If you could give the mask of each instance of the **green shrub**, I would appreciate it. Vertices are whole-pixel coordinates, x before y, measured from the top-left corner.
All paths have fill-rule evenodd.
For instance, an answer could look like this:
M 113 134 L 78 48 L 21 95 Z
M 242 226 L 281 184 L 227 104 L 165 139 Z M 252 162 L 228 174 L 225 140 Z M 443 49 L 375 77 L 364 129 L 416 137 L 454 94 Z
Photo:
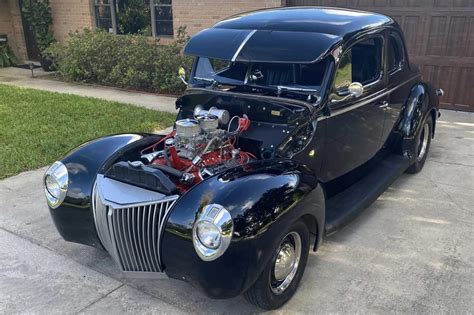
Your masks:
M 52 25 L 53 21 L 49 0 L 29 0 L 25 1 L 22 1 L 22 11 L 24 16 L 29 23 L 31 31 L 38 47 L 41 53 L 51 45 L 54 41 L 52 29 Z
M 182 50 L 188 38 L 184 28 L 179 28 L 176 41 L 168 45 L 159 45 L 159 39 L 155 39 L 141 35 L 114 35 L 101 30 L 95 31 L 85 30 L 81 33 L 77 32 L 72 34 L 66 45 L 53 44 L 46 51 L 47 55 L 52 57 L 60 73 L 68 80 L 92 82 L 109 85 L 139 89 L 150 91 L 175 94 L 180 92 L 185 88 L 177 76 L 178 67 L 183 66 L 189 69 L 192 60 L 182 54 Z
M 4 67 L 8 67 L 15 64 L 16 63 L 16 59 L 13 53 L 7 44 L 1 44 L 0 42 L 0 68 Z

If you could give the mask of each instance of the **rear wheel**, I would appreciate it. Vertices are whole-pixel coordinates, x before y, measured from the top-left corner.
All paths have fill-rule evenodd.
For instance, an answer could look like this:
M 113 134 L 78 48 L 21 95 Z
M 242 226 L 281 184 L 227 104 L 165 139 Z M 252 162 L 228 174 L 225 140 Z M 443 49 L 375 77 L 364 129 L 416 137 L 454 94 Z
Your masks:
M 309 233 L 308 228 L 305 223 L 301 221 L 296 221 L 287 231 L 277 247 L 274 251 L 272 258 L 257 280 L 251 288 L 244 294 L 247 300 L 260 308 L 269 310 L 278 308 L 287 302 L 294 294 L 304 272 L 309 252 Z
M 432 136 L 433 127 L 433 123 L 431 115 L 425 120 L 425 121 L 423 126 L 417 136 L 417 145 L 416 158 L 414 163 L 407 169 L 407 173 L 414 174 L 420 172 L 424 165 L 428 154 L 431 142 Z

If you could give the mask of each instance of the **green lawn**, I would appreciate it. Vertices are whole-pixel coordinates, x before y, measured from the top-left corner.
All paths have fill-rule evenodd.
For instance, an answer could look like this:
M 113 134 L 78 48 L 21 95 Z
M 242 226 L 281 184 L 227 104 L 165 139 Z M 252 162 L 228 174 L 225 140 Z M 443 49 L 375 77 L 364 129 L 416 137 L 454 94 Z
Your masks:
M 99 100 L 98 99 L 12 87 L 0 84 L 0 179 L 16 174 L 23 171 L 33 169 L 50 164 L 75 147 L 84 142 L 97 137 L 114 133 L 129 132 L 142 132 L 162 129 L 172 125 L 175 115 L 119 103 Z

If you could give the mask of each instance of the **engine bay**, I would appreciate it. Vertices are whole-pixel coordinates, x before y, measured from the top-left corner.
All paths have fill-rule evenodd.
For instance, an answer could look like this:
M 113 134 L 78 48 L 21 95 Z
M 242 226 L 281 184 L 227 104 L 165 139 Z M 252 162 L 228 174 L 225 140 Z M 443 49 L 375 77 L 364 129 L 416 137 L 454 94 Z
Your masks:
M 157 142 L 141 151 L 141 157 L 139 161 L 128 162 L 127 166 L 121 164 L 110 170 L 108 175 L 114 179 L 119 167 L 142 169 L 151 176 L 158 170 L 165 174 L 176 187 L 177 191 L 183 193 L 206 178 L 216 174 L 226 169 L 245 164 L 257 158 L 254 154 L 240 149 L 237 144 L 240 135 L 248 129 L 251 123 L 246 115 L 231 117 L 229 111 L 212 107 L 205 111 L 201 106 L 196 106 L 193 113 L 193 118 L 180 119 L 176 121 L 174 130 Z M 172 189 L 169 185 L 165 192 L 169 193 Z M 132 173 L 128 170 L 127 174 Z
M 267 100 L 245 95 L 228 95 L 223 92 L 192 90 L 177 100 L 176 106 L 180 109 L 172 131 L 135 154 L 132 160 L 126 160 L 115 164 L 105 172 L 105 176 L 168 195 L 184 193 L 205 179 L 231 168 L 244 165 L 255 160 L 287 157 L 286 153 L 299 151 L 309 138 L 305 122 L 310 113 L 306 106 L 293 105 L 279 100 Z M 295 134 L 299 140 L 293 141 Z

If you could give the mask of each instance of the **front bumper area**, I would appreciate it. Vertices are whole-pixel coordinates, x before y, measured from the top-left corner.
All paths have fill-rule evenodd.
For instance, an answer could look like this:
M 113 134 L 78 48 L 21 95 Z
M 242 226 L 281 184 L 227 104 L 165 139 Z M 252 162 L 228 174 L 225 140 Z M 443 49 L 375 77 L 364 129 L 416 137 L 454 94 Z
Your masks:
M 208 296 L 214 298 L 226 298 L 233 297 L 241 293 L 248 284 L 248 268 L 250 261 L 255 262 L 254 250 L 249 249 L 249 242 L 240 242 L 233 244 L 223 256 L 211 262 L 206 262 L 199 258 L 193 246 L 191 235 L 195 214 L 194 207 L 189 207 L 187 203 L 181 204 L 178 195 L 169 196 L 132 185 L 98 174 L 91 198 L 91 202 L 95 225 L 98 236 L 103 246 L 119 267 L 124 275 L 131 278 L 140 278 L 145 279 L 162 278 L 164 272 L 168 277 L 186 281 L 203 291 Z M 179 217 L 188 222 L 184 230 L 174 224 L 175 219 L 170 220 L 171 216 L 174 218 Z
M 164 227 L 168 213 L 179 196 L 177 195 L 168 196 L 111 179 L 98 174 L 92 195 L 92 207 L 96 229 L 102 244 L 117 264 L 125 274 L 134 277 L 152 276 L 153 274 L 164 270 L 161 255 L 161 241 Z

